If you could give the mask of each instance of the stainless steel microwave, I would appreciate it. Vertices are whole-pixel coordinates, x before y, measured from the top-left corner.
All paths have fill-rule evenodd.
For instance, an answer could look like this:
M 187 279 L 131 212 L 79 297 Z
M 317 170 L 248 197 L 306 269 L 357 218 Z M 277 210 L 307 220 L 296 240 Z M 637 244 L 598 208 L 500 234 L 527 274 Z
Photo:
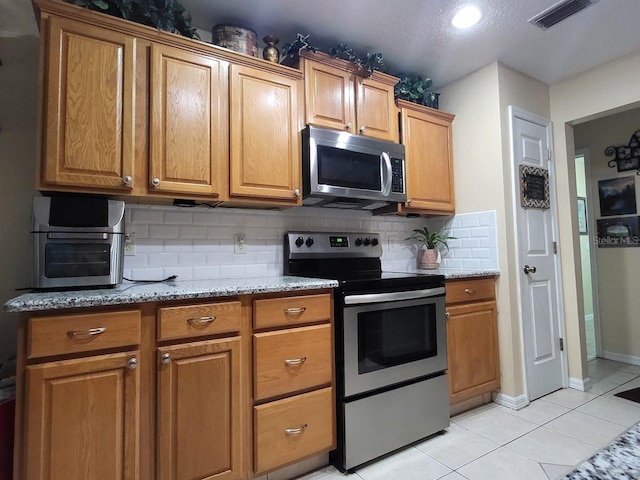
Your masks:
M 123 263 L 125 235 L 124 216 L 125 207 L 124 202 L 95 197 L 75 197 L 56 196 L 52 197 L 33 197 L 33 223 L 32 228 L 33 256 L 32 287 L 40 289 L 105 286 L 111 286 L 121 283 L 123 278 Z
M 392 203 L 406 202 L 405 149 L 403 145 L 330 129 L 308 126 L 303 131 L 303 205 L 372 210 L 384 207 Z

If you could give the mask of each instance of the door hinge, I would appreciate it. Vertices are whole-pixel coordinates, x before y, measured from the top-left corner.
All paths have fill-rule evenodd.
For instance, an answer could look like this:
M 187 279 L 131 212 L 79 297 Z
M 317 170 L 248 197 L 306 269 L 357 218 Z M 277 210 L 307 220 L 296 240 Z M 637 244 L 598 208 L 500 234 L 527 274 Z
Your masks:
M 547 148 L 547 159 L 550 163 L 552 157 L 552 153 L 550 148 Z
M 561 338 L 559 339 L 560 347 L 560 351 L 564 351 L 564 342 L 563 338 Z
M 554 241 L 553 244 L 553 253 L 556 254 L 557 254 L 557 242 Z

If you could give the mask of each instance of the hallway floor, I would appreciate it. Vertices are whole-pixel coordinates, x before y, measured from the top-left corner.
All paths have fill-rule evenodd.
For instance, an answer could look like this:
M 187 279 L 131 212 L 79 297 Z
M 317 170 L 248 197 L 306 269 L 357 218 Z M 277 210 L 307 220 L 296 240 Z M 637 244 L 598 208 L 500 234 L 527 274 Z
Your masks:
M 437 436 L 370 465 L 346 477 L 330 466 L 302 476 L 298 480 L 339 480 L 347 478 L 354 480 L 464 480 L 543 480 L 556 479 L 572 469 L 640 420 L 640 404 L 614 397 L 614 393 L 640 386 L 640 367 L 603 359 L 589 361 L 589 373 L 593 387 L 587 392 L 570 389 L 560 390 L 535 401 L 522 410 L 517 411 L 492 403 L 453 417 L 447 433 Z

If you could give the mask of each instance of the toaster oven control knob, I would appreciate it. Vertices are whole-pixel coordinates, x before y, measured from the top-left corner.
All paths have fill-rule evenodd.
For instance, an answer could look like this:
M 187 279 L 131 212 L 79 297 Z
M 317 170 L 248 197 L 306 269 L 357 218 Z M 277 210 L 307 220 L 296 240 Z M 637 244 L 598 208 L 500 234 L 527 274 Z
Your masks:
M 355 243 L 356 246 L 361 246 L 363 242 L 362 239 L 363 238 L 356 238 Z
M 304 241 L 303 237 L 299 236 L 295 241 L 295 244 L 297 247 L 301 247 L 303 245 Z
M 314 241 L 312 237 L 308 237 L 305 243 L 307 247 L 311 247 L 314 243 Z
M 371 241 L 368 237 L 364 239 L 363 242 L 365 246 L 369 246 L 371 242 Z
M 160 183 L 160 180 L 157 178 L 153 178 L 151 182 L 152 187 L 158 187 Z
M 379 242 L 377 238 L 372 238 L 371 241 L 371 245 L 375 247 L 376 246 L 377 246 Z
M 130 185 L 131 184 L 133 180 L 131 176 L 127 175 L 123 177 L 123 184 L 128 185 Z

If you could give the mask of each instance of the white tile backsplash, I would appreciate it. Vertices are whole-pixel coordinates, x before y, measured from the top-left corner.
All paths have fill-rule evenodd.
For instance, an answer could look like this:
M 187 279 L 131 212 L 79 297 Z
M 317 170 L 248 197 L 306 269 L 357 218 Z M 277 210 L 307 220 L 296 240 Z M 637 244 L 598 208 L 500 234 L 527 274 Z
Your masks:
M 193 279 L 276 276 L 283 273 L 283 250 L 282 245 L 284 233 L 290 230 L 365 232 L 380 232 L 383 249 L 382 265 L 385 270 L 403 271 L 415 267 L 415 247 L 404 241 L 414 228 L 421 228 L 426 225 L 431 229 L 438 229 L 443 223 L 443 218 L 430 218 L 372 217 L 369 212 L 335 210 L 312 208 L 296 208 L 280 212 L 274 211 L 223 209 L 198 210 L 170 207 L 127 205 L 127 232 L 136 232 L 135 255 L 125 257 L 125 277 L 137 279 L 154 279 L 177 274 L 181 280 Z M 442 267 L 458 269 L 467 268 L 497 269 L 496 211 L 456 215 L 448 219 L 449 235 L 457 238 L 449 242 L 450 250 L 442 254 Z M 245 253 L 235 253 L 233 240 L 235 234 L 245 234 Z

